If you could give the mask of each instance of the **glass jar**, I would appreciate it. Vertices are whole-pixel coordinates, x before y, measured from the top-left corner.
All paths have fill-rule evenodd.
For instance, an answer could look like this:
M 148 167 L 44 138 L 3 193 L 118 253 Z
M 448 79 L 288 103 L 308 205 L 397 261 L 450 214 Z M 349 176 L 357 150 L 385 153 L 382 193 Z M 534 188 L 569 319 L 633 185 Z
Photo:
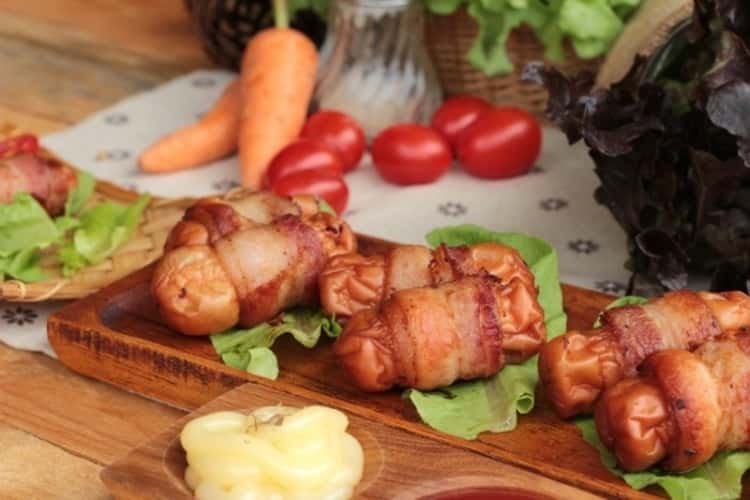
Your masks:
M 360 123 L 369 139 L 388 126 L 405 121 L 428 123 L 434 110 L 439 106 L 442 98 L 439 82 L 424 44 L 424 12 L 421 0 L 337 0 L 331 3 L 328 22 L 328 32 L 321 51 L 318 80 L 313 102 L 317 109 L 335 109 L 347 113 Z

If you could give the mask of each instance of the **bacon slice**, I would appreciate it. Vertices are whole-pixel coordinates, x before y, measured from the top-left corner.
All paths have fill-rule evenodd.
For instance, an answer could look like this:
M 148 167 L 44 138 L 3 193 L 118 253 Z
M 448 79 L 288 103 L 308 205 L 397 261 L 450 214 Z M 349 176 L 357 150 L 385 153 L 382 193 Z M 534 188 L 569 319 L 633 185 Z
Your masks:
M 11 202 L 16 193 L 22 192 L 31 194 L 45 209 L 52 216 L 58 215 L 63 212 L 65 203 L 71 190 L 75 187 L 77 180 L 75 173 L 72 169 L 56 161 L 42 158 L 30 153 L 28 153 L 0 160 L 0 204 Z
M 572 331 L 549 342 L 540 351 L 539 372 L 546 394 L 560 417 L 567 418 L 578 414 L 591 412 L 602 391 L 625 377 L 633 376 L 642 362 L 651 354 L 668 349 L 694 349 L 724 332 L 750 327 L 750 297 L 740 292 L 717 294 L 705 292 L 677 291 L 653 300 L 646 304 L 627 306 L 603 313 L 601 328 L 584 332 Z
M 596 408 L 595 417 L 598 432 L 603 443 L 612 450 L 623 468 L 629 471 L 639 471 L 657 464 L 669 471 L 684 472 L 699 466 L 708 460 L 719 450 L 750 449 L 750 331 L 729 333 L 714 341 L 706 343 L 693 352 L 681 350 L 668 350 L 653 354 L 643 364 L 641 376 L 624 379 L 605 391 Z
M 486 273 L 438 285 L 397 291 L 377 307 L 354 313 L 334 345 L 334 352 L 357 386 L 366 391 L 385 391 L 394 385 L 429 390 L 449 385 L 458 380 L 468 380 L 492 375 L 498 372 L 506 362 L 519 362 L 526 359 L 511 348 L 509 353 L 506 341 L 514 343 L 514 332 L 526 328 L 515 321 L 543 321 L 543 311 L 535 300 L 514 300 L 514 294 L 529 294 L 524 282 L 515 279 L 506 285 L 497 278 Z M 545 339 L 541 338 L 536 344 L 535 352 Z M 529 310 L 518 311 L 521 307 Z
M 186 211 L 182 221 L 173 228 L 165 246 L 165 254 L 156 266 L 152 282 L 152 292 L 158 303 L 163 317 L 171 327 L 187 335 L 205 335 L 219 332 L 237 324 L 249 327 L 271 319 L 290 306 L 316 303 L 318 276 L 328 257 L 356 250 L 356 240 L 350 228 L 337 217 L 319 212 L 304 216 L 302 210 L 288 200 L 264 193 L 248 193 L 246 198 L 235 198 L 228 201 L 210 198 L 199 201 Z M 243 215 L 248 214 L 270 222 L 262 224 Z
M 467 276 L 473 276 L 487 272 L 507 283 L 517 278 L 536 296 L 534 277 L 516 250 L 498 243 L 484 243 L 471 246 L 447 247 L 442 245 L 433 251 L 423 246 L 407 245 L 395 247 L 383 257 L 366 257 L 358 254 L 344 255 L 330 260 L 320 275 L 321 304 L 327 311 L 345 318 L 358 311 L 374 307 L 397 291 L 449 282 Z

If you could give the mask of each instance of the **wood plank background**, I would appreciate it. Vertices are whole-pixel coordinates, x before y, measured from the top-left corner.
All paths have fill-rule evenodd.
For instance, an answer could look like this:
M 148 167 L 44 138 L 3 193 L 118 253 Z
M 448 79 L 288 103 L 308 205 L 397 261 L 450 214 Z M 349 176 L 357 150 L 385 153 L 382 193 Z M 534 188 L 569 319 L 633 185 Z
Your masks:
M 181 0 L 0 0 L 0 123 L 9 122 L 39 134 L 54 132 L 126 97 L 193 69 L 213 67 L 202 51 Z M 100 470 L 133 447 L 161 431 L 185 413 L 72 373 L 56 361 L 42 355 L 14 350 L 0 343 L 0 497 L 4 499 L 52 498 L 73 500 L 107 498 L 108 494 L 98 477 Z

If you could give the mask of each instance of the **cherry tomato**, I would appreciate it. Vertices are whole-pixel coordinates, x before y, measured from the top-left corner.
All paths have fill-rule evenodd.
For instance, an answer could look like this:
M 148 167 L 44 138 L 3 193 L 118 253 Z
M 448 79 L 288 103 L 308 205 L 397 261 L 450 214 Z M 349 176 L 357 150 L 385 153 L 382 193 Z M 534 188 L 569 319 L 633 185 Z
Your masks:
M 424 184 L 434 182 L 447 171 L 452 161 L 450 146 L 440 134 L 431 128 L 411 123 L 404 123 L 391 126 L 380 133 L 373 141 L 371 147 L 371 153 L 374 164 L 383 178 L 390 182 L 402 185 Z
M 354 119 L 343 113 L 331 110 L 322 110 L 312 115 L 307 121 L 301 133 L 301 137 L 315 139 L 324 143 L 337 150 L 341 156 L 344 172 L 348 172 L 356 168 L 362 157 L 365 149 L 365 135 L 362 128 Z
M 22 134 L 17 136 L 11 137 L 4 140 L 0 141 L 0 158 L 8 158 L 23 153 L 28 153 L 37 154 L 39 147 L 37 137 L 31 134 Z
M 342 214 L 347 206 L 349 195 L 348 187 L 341 174 L 337 175 L 331 172 L 311 170 L 300 170 L 281 177 L 272 186 L 272 191 L 279 195 L 286 196 L 298 194 L 313 194 L 325 200 L 338 214 Z
M 478 119 L 480 115 L 492 109 L 492 105 L 483 99 L 478 97 L 464 95 L 450 98 L 443 103 L 433 115 L 431 123 L 432 127 L 443 135 L 450 145 L 455 148 L 459 136 L 464 130 Z
M 300 139 L 289 144 L 276 155 L 270 163 L 265 176 L 266 187 L 272 186 L 281 178 L 300 171 L 309 171 L 324 172 L 339 176 L 343 174 L 342 162 L 337 152 L 329 146 L 320 142 L 309 139 Z
M 540 125 L 534 116 L 527 112 L 518 108 L 504 107 L 489 111 L 484 114 L 461 134 L 457 146 L 457 156 L 464 169 L 477 177 L 497 179 L 515 176 L 525 173 L 530 169 L 540 154 L 542 142 L 542 133 Z

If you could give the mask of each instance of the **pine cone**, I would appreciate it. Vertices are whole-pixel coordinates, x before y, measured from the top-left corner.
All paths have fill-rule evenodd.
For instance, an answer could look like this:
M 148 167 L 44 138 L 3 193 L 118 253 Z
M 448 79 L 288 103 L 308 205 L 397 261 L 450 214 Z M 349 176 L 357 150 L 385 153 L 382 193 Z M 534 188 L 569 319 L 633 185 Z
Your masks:
M 273 25 L 273 14 L 270 0 L 185 0 L 186 7 L 201 38 L 203 47 L 210 58 L 219 65 L 238 71 L 246 43 L 256 32 Z M 292 26 L 308 35 L 318 47 L 324 41 L 326 27 L 325 23 L 318 15 L 311 11 L 304 10 L 298 12 L 292 22 Z

